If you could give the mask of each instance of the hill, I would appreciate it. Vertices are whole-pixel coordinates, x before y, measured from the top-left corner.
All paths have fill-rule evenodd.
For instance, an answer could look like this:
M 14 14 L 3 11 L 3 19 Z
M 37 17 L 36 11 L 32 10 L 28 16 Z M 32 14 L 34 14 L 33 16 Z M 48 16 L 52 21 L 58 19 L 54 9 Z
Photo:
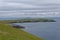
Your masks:
M 13 28 L 11 26 L 1 23 L 0 24 L 0 40 L 43 40 L 33 35 L 23 31 L 19 29 Z

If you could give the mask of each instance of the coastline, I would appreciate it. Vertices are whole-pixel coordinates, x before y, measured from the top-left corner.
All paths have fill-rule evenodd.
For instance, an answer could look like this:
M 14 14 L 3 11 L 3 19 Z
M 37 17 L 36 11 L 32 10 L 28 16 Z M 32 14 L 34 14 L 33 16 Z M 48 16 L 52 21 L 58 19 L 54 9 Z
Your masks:
M 21 20 L 23 19 L 19 20 L 0 20 L 0 31 L 2 32 L 1 29 L 3 30 L 3 33 L 1 33 L 3 35 L 0 35 L 6 37 L 9 35 L 8 40 L 11 40 L 9 39 L 13 38 L 13 40 L 18 40 L 16 39 L 21 40 L 43 40 L 43 38 L 40 38 L 33 35 L 22 30 L 21 29 L 13 28 L 14 27 L 8 24 L 18 23 L 22 23 L 33 22 L 57 22 L 55 20 L 49 19 L 37 18 L 39 19 L 25 19 Z M 3 34 L 5 32 L 9 33 L 8 35 L 4 36 Z M 3 37 L 0 38 L 0 39 L 3 38 Z M 8 39 L 6 38 L 5 38 L 6 40 Z M 7 24 L 7 25 L 6 26 L 6 24 Z M 11 36 L 10 37 L 10 35 L 11 35 Z M 14 37 L 15 37 L 15 38 L 14 39 Z M 24 37 L 24 38 L 23 39 L 23 37 Z
M 3 40 L 18 40 L 16 39 L 21 40 L 44 40 L 41 38 L 39 38 L 35 36 L 24 31 L 19 29 L 14 28 L 9 25 L 7 25 L 3 23 L 1 23 L 0 26 L 0 36 L 1 38 L 0 39 Z

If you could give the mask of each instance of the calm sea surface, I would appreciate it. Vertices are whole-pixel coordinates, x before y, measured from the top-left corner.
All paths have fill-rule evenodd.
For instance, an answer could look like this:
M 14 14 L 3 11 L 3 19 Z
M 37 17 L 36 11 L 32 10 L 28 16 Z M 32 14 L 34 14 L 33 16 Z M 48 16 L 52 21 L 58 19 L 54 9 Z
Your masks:
M 31 23 L 16 23 L 14 24 L 20 25 L 26 27 L 25 29 L 21 29 L 23 30 L 34 35 L 38 37 L 43 38 L 46 40 L 60 40 L 60 18 L 52 18 L 57 21 L 55 22 L 43 22 Z

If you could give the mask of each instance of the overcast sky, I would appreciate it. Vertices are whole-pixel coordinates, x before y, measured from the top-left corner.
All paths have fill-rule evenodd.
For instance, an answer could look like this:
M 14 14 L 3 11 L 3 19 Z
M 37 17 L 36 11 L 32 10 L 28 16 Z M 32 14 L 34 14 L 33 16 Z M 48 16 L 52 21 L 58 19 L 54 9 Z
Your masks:
M 60 12 L 60 0 L 0 0 L 0 17 L 4 18 L 4 17 L 25 17 L 25 16 L 31 16 L 32 15 L 32 16 L 35 16 L 35 17 L 38 16 L 39 18 L 40 16 L 60 16 L 59 14 L 60 14 L 59 12 Z M 53 12 L 55 13 L 56 12 L 57 14 L 55 15 L 55 14 L 49 14 Z M 42 15 L 43 13 L 44 15 Z M 39 15 L 36 14 L 39 14 Z M 57 12 L 58 12 L 58 13 Z M 33 14 L 32 13 L 33 13 Z

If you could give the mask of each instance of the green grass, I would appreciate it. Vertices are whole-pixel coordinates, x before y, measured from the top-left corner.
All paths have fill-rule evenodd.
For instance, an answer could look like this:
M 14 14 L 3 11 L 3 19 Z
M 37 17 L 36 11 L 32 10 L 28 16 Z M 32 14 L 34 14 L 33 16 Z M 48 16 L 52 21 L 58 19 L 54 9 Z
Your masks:
M 37 37 L 33 35 L 23 31 L 19 29 L 13 28 L 11 26 L 1 23 L 0 24 L 0 40 L 42 40 L 42 39 Z

